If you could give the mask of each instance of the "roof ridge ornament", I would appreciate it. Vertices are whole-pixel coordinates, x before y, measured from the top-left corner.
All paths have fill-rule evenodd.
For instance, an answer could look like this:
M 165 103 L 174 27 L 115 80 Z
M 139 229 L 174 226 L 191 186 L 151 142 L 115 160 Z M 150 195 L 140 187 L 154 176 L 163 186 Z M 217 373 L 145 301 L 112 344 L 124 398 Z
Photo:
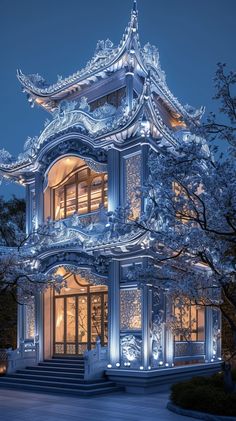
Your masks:
M 132 14 L 136 14 L 137 16 L 138 13 L 137 0 L 134 0 L 133 3 L 133 5 Z

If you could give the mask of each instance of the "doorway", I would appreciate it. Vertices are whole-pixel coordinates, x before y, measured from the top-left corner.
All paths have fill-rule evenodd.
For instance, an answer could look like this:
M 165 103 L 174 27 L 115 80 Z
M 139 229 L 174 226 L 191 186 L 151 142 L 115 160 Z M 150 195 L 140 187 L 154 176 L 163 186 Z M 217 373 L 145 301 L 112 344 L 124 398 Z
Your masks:
M 92 285 L 78 275 L 70 274 L 66 277 L 67 283 L 67 287 L 63 288 L 59 294 L 54 291 L 54 355 L 70 355 L 68 356 L 82 355 L 87 350 L 93 349 L 96 344 L 97 337 L 100 337 L 102 347 L 106 346 L 108 341 L 108 297 L 107 286 L 103 285 Z

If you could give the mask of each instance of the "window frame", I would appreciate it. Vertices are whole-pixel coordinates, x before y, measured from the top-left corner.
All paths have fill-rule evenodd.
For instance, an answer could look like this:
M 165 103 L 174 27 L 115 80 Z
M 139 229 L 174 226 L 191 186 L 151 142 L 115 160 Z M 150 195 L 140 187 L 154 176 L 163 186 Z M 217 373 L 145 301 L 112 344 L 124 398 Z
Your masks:
M 81 165 L 83 166 L 78 167 L 72 171 L 59 183 L 55 186 L 52 187 L 53 214 L 53 220 L 58 220 L 65 219 L 71 216 L 71 213 L 68 217 L 68 213 L 67 194 L 67 186 L 75 184 L 75 212 L 80 215 L 84 215 L 95 212 L 99 209 L 91 210 L 91 197 L 93 182 L 97 177 L 100 177 L 102 181 L 101 184 L 101 204 L 107 207 L 107 196 L 105 193 L 107 189 L 108 180 L 107 173 L 97 173 L 92 170 L 86 165 Z M 87 182 L 87 211 L 81 214 L 79 210 L 80 203 L 79 188 L 79 184 L 85 181 Z M 63 194 L 64 208 L 65 209 L 61 208 L 63 216 L 62 218 L 56 218 L 56 191 L 63 186 Z M 85 170 L 87 170 L 85 174 L 79 177 L 79 173 L 81 173 Z M 74 183 L 70 183 L 70 180 L 75 177 Z

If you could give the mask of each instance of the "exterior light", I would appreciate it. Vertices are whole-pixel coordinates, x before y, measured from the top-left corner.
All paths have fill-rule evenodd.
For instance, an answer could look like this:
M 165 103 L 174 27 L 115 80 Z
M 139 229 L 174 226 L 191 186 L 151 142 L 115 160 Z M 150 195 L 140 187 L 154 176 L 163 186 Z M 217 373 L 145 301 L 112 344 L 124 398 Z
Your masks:
M 143 370 L 145 368 L 142 366 L 140 366 L 140 370 Z
M 109 368 L 112 368 L 112 365 L 110 364 L 108 364 L 107 367 L 107 368 L 111 369 Z
M 214 362 L 214 358 L 213 359 L 212 357 L 211 362 Z
M 120 367 L 120 363 L 118 361 L 116 364 L 116 367 Z
M 148 366 L 148 370 L 151 370 L 151 366 Z
M 163 364 L 163 361 L 160 361 L 159 364 L 159 366 L 163 366 L 164 362 Z
M 169 367 L 169 363 L 167 363 L 166 362 L 165 367 Z
M 220 357 L 217 358 L 219 359 L 217 360 L 222 361 L 222 358 Z

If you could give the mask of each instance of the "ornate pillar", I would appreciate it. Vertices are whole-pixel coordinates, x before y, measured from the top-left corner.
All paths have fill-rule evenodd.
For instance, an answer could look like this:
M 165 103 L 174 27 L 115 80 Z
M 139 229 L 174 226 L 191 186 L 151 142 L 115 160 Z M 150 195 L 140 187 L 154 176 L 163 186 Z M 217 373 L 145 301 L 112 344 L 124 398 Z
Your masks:
M 38 344 L 38 350 L 39 354 L 38 356 L 38 360 L 41 361 L 44 359 L 44 321 L 43 300 L 43 295 L 42 293 L 38 293 L 35 298 L 35 339 Z
M 134 69 L 133 67 L 130 63 L 127 67 L 126 65 L 126 92 L 127 100 L 128 110 L 131 111 L 133 106 L 133 87 Z
M 26 187 L 26 234 L 28 235 L 30 233 L 32 225 L 32 221 L 31 206 L 31 190 L 30 185 L 27 184 Z
M 206 307 L 205 312 L 205 357 L 206 362 L 210 362 L 213 356 L 213 331 L 212 314 L 212 310 L 210 307 Z
M 108 154 L 108 211 L 114 212 L 116 208 L 120 205 L 120 152 L 114 149 L 109 149 Z
M 114 260 L 110 263 L 109 270 L 109 330 L 109 361 L 114 367 L 115 364 L 120 362 L 120 263 Z
M 144 186 L 146 182 L 147 184 L 149 173 L 148 159 L 149 155 L 149 146 L 147 145 L 142 145 L 141 152 L 141 186 Z M 141 205 L 141 213 L 145 211 L 147 198 L 145 200 L 142 196 Z
M 43 185 L 43 176 L 39 171 L 35 175 L 35 229 L 37 230 L 44 220 L 44 208 Z M 36 327 L 35 325 L 36 331 L 35 335 L 37 339 L 38 345 L 39 353 L 38 357 L 39 361 L 43 360 L 43 340 L 44 332 L 43 325 L 44 327 L 43 316 L 43 295 L 39 292 L 35 298 Z
M 22 305 L 18 304 L 17 315 L 17 348 L 19 348 L 22 341 L 23 340 L 25 339 L 24 329 L 25 317 L 24 305 Z
M 35 175 L 35 227 L 36 229 L 43 223 L 44 219 L 44 210 L 43 183 L 43 175 L 39 172 L 38 171 Z
M 206 354 L 205 358 L 206 362 L 213 362 L 218 360 L 221 356 L 221 315 L 219 310 L 208 306 L 205 310 L 205 342 Z
M 145 285 L 143 288 L 143 293 L 142 320 L 142 334 L 143 354 L 142 363 L 145 370 L 147 370 L 150 365 L 151 357 L 151 336 L 152 314 L 152 291 L 149 287 Z
M 174 359 L 174 339 L 173 334 L 170 328 L 168 327 L 166 328 L 165 329 L 165 350 L 164 348 L 165 362 L 167 364 L 169 364 L 169 366 L 172 366 Z M 165 295 L 166 318 L 167 321 L 172 314 L 172 305 L 173 307 L 172 299 Z

